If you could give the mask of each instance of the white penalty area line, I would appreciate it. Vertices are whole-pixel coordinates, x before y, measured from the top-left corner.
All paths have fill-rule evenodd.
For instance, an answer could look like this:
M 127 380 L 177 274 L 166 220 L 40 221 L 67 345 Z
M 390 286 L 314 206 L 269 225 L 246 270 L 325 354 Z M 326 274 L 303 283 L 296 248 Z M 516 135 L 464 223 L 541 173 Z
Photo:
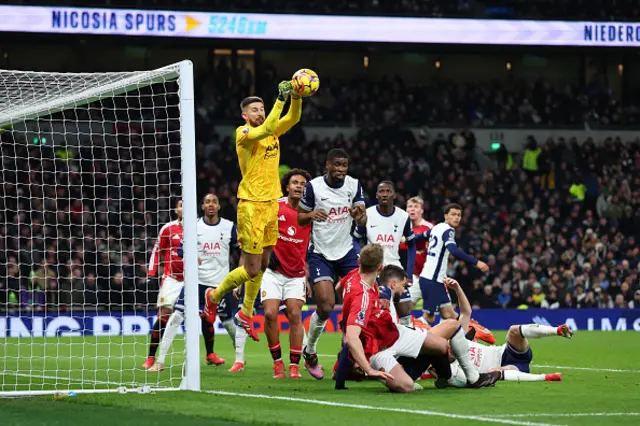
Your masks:
M 599 368 L 582 367 L 570 366 L 560 366 L 536 364 L 531 367 L 544 368 L 550 368 L 572 370 L 592 371 L 597 372 L 606 372 L 627 373 L 640 373 L 640 370 L 617 369 Z
M 514 418 L 544 417 L 611 417 L 634 416 L 640 416 L 640 412 L 619 412 L 615 413 L 601 412 L 597 412 L 595 413 L 540 413 L 518 414 L 501 414 L 497 417 Z
M 331 401 L 308 399 L 292 397 L 266 395 L 264 394 L 250 394 L 222 391 L 208 390 L 203 392 L 216 395 L 227 396 L 250 398 L 296 402 L 337 407 L 350 408 L 361 410 L 392 412 L 421 415 L 426 416 L 433 416 L 464 420 L 470 420 L 482 422 L 528 426 L 564 426 L 562 425 L 541 423 L 535 422 L 513 420 L 488 416 L 482 416 L 466 415 L 447 413 L 424 410 L 415 410 L 400 408 L 385 407 L 343 403 Z

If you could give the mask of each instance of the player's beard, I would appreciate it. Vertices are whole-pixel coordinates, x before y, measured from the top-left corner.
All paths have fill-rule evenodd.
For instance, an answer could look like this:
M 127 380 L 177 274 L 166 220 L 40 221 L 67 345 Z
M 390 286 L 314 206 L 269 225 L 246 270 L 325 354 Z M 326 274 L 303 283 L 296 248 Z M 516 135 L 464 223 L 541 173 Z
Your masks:
M 253 127 L 257 127 L 264 123 L 265 119 L 264 117 L 258 117 L 254 120 L 250 120 L 250 125 Z

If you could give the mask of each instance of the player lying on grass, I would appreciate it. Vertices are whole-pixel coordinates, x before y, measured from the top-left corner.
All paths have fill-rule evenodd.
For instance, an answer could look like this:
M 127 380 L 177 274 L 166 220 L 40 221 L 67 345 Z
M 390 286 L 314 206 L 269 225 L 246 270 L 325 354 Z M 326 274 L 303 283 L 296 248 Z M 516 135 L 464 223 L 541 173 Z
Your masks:
M 461 328 L 455 320 L 445 321 L 439 325 L 438 331 L 415 330 L 394 322 L 389 311 L 381 309 L 378 286 L 376 280 L 378 273 L 396 296 L 405 292 L 407 277 L 403 269 L 389 264 L 383 271 L 384 248 L 377 244 L 369 244 L 362 249 L 358 262 L 359 268 L 349 273 L 340 283 L 339 288 L 343 289 L 343 303 L 344 345 L 336 372 L 336 389 L 344 388 L 344 379 L 352 364 L 349 360 L 349 356 L 368 376 L 380 379 L 391 391 L 406 393 L 419 389 L 397 361 L 397 357 L 405 356 L 411 358 L 416 358 L 422 354 L 435 357 L 441 360 L 440 364 L 446 364 L 446 351 L 449 346 L 462 367 L 470 387 L 481 387 L 493 385 L 500 377 L 499 373 L 480 374 L 474 369 L 469 356 L 468 343 Z M 449 343 L 440 335 L 446 335 L 451 338 Z
M 508 332 L 505 344 L 498 346 L 488 346 L 473 342 L 469 343 L 469 354 L 474 367 L 479 373 L 494 372 L 501 372 L 503 380 L 512 381 L 562 381 L 561 373 L 547 374 L 530 374 L 530 365 L 533 355 L 528 339 L 555 336 L 571 339 L 574 333 L 566 324 L 556 327 L 534 324 L 512 325 Z M 458 298 L 460 309 L 459 323 L 464 329 L 467 325 L 473 310 L 464 292 L 456 280 L 447 277 L 445 281 L 447 288 L 455 290 Z M 464 374 L 458 362 L 454 361 L 451 366 L 453 380 L 449 382 L 459 386 L 463 382 Z
M 278 87 L 279 95 L 269 115 L 265 118 L 264 102 L 259 97 L 250 97 L 243 100 L 240 105 L 245 124 L 236 129 L 236 148 L 242 179 L 239 185 L 237 196 L 238 200 L 237 213 L 238 241 L 243 252 L 244 264 L 230 272 L 215 290 L 209 289 L 205 295 L 206 303 L 204 313 L 210 325 L 215 321 L 218 305 L 225 295 L 243 284 L 245 289 L 244 298 L 241 310 L 235 316 L 237 322 L 253 340 L 260 341 L 252 319 L 254 303 L 259 293 L 263 275 L 278 237 L 278 200 L 282 195 L 279 172 L 280 148 L 279 137 L 290 129 L 300 120 L 302 99 L 293 94 L 289 111 L 284 117 L 280 118 L 284 105 L 291 92 L 291 82 L 281 82 Z

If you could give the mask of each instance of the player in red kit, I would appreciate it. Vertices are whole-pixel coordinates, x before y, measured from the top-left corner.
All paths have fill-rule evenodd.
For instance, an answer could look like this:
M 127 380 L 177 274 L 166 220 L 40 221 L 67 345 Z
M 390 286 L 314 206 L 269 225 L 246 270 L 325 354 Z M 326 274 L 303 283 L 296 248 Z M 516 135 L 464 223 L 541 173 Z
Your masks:
M 427 253 L 426 244 L 427 246 L 427 240 L 416 242 L 416 253 L 413 271 L 406 272 L 413 275 L 413 281 L 414 285 L 409 288 L 411 296 L 412 308 L 422 297 L 420 286 L 416 284 L 419 282 L 419 277 L 426 261 Z M 435 225 L 423 219 L 424 209 L 424 202 L 422 198 L 417 196 L 409 199 L 407 203 L 407 212 L 412 222 L 414 234 L 419 235 L 431 229 Z M 406 252 L 407 247 L 403 240 L 400 246 L 401 252 Z
M 418 330 L 394 323 L 389 311 L 381 308 L 379 289 L 375 281 L 379 273 L 396 297 L 403 293 L 408 281 L 406 273 L 400 267 L 389 265 L 383 269 L 384 248 L 377 244 L 369 244 L 362 249 L 359 260 L 359 269 L 351 273 L 338 284 L 344 290 L 343 313 L 346 346 L 352 358 L 368 376 L 379 378 L 391 391 L 404 393 L 422 389 L 406 371 L 398 359 L 416 359 L 422 356 L 436 357 L 447 363 L 447 349 L 450 347 L 453 354 L 460 364 L 469 387 L 477 388 L 494 385 L 500 377 L 500 372 L 479 374 L 473 367 L 468 351 L 468 343 L 460 326 L 455 320 L 445 320 L 430 332 Z M 343 375 L 345 362 L 343 349 L 338 368 L 339 374 Z M 443 379 L 443 385 L 448 384 Z
M 161 229 L 151 255 L 148 271 L 148 277 L 154 277 L 158 275 L 161 259 L 163 271 L 157 303 L 158 310 L 157 319 L 151 331 L 151 339 L 148 358 L 143 365 L 143 369 L 150 369 L 155 363 L 155 355 L 165 330 L 167 322 L 172 313 L 175 304 L 179 297 L 183 287 L 184 277 L 184 265 L 183 260 L 178 254 L 183 236 L 182 213 L 182 199 L 176 203 L 175 211 L 177 219 L 164 225 Z
M 301 310 L 306 300 L 306 257 L 312 224 L 298 225 L 298 208 L 306 183 L 312 178 L 306 170 L 292 169 L 283 176 L 282 181 L 283 192 L 288 197 L 279 199 L 278 224 L 278 238 L 268 267 L 263 276 L 261 287 L 261 299 L 265 315 L 265 330 L 270 352 L 274 361 L 274 379 L 285 379 L 284 367 L 279 338 L 278 314 L 282 301 L 286 306 L 286 312 L 290 326 L 290 354 L 289 377 L 293 379 L 302 378 L 299 369 L 304 333 Z

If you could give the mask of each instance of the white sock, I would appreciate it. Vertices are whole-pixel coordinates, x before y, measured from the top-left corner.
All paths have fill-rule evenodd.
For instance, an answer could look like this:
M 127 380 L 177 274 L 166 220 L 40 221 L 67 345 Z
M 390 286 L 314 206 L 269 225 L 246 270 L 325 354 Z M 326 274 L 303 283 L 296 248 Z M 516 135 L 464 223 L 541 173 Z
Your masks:
M 306 330 L 303 325 L 303 343 L 302 347 L 303 347 L 307 346 L 308 340 L 308 335 Z
M 412 315 L 406 315 L 408 316 L 403 316 L 399 318 L 399 323 L 407 327 L 412 327 L 413 325 L 412 319 Z
M 315 354 L 317 350 L 316 346 L 319 339 L 324 329 L 326 321 L 321 320 L 317 313 L 318 312 L 314 312 L 310 320 L 309 327 L 309 332 L 307 341 L 306 352 L 308 354 Z
M 508 381 L 545 381 L 545 374 L 536 374 L 526 373 L 515 370 L 503 370 L 503 380 Z
M 227 319 L 222 323 L 232 341 L 232 342 L 235 347 L 235 342 L 238 328 L 235 323 L 233 319 Z
M 520 328 L 522 336 L 526 338 L 539 338 L 551 336 L 557 336 L 557 327 L 535 324 L 529 324 L 525 325 L 521 325 Z
M 245 345 L 247 338 L 247 333 L 244 328 L 238 326 L 235 336 L 235 343 L 236 357 L 235 362 L 240 362 L 245 363 Z
M 469 349 L 468 342 L 465 337 L 465 333 L 463 332 L 461 327 L 459 327 L 450 340 L 450 347 L 456 359 L 459 363 L 467 379 L 467 382 L 471 384 L 476 382 L 479 378 L 479 374 L 474 367 L 469 354 Z
M 164 364 L 166 356 L 171 346 L 176 334 L 179 327 L 183 321 L 184 317 L 181 311 L 175 310 L 171 315 L 167 323 L 165 331 L 163 337 L 159 346 L 159 355 L 157 359 L 158 363 Z

